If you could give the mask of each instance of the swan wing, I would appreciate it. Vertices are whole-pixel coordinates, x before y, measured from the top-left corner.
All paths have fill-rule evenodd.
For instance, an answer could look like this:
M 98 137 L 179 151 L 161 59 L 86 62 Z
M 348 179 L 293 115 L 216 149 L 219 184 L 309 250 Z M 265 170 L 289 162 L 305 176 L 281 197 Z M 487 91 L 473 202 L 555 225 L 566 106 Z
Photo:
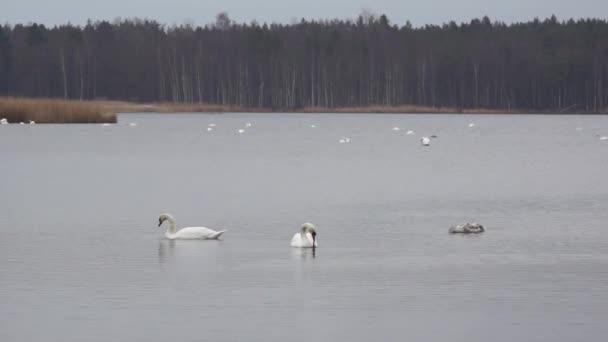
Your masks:
M 300 233 L 296 233 L 292 238 L 291 242 L 291 246 L 294 247 L 305 248 L 309 248 L 313 247 L 313 242 L 312 236 L 310 233 L 306 233 L 306 238 L 302 240 L 302 234 Z M 315 240 L 314 247 L 318 247 L 318 244 Z
M 220 237 L 226 230 L 220 231 L 215 231 L 205 227 L 184 227 L 174 234 L 173 238 L 178 239 L 216 239 Z

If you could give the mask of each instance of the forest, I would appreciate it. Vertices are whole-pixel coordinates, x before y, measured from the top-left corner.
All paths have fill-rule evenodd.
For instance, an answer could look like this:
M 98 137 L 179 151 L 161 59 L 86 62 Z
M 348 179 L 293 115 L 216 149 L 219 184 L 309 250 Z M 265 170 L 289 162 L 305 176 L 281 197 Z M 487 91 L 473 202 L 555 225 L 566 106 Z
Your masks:
M 386 15 L 363 14 L 352 20 L 302 20 L 287 24 L 236 23 L 225 13 L 219 13 L 214 23 L 203 26 L 187 24 L 167 26 L 153 20 L 136 19 L 90 22 L 81 26 L 69 24 L 51 27 L 34 23 L 0 25 L 0 96 L 120 100 L 138 102 L 204 103 L 276 110 L 296 110 L 300 108 L 325 108 L 415 105 L 437 108 L 479 108 L 526 112 L 564 113 L 569 112 L 599 113 L 608 111 L 608 22 L 600 19 L 559 20 L 555 17 L 510 24 L 492 21 L 487 17 L 466 22 L 413 27 L 409 22 L 403 25 L 393 24 Z

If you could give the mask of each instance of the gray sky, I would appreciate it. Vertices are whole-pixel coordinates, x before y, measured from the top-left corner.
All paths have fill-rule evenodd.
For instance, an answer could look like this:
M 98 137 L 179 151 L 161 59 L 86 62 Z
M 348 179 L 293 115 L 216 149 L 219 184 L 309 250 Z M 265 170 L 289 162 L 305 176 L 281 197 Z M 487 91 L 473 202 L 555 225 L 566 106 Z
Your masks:
M 587 17 L 608 18 L 608 0 L 402 0 L 297 0 L 126 0 L 0 0 L 0 23 L 23 23 L 36 22 L 51 25 L 67 23 L 82 24 L 89 18 L 93 20 L 136 17 L 154 19 L 165 24 L 180 24 L 186 21 L 200 25 L 212 22 L 218 12 L 227 11 L 232 19 L 239 22 L 256 20 L 260 22 L 280 22 L 287 23 L 300 18 L 355 18 L 365 7 L 378 14 L 385 13 L 393 23 L 402 24 L 409 19 L 414 25 L 439 24 L 451 20 L 459 22 L 487 15 L 493 20 L 499 20 L 508 22 L 529 20 L 537 16 L 543 18 L 555 14 L 559 19 Z

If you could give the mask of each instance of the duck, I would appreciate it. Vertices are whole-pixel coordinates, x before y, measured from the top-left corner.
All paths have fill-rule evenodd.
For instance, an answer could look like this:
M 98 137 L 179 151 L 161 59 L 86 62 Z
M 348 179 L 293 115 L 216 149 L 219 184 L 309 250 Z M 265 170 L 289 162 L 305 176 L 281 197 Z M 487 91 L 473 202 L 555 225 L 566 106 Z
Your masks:
M 485 229 L 483 225 L 474 222 L 472 223 L 468 223 L 460 224 L 456 226 L 453 226 L 449 228 L 449 233 L 453 234 L 457 233 L 468 234 L 476 234 L 485 232 Z
M 169 213 L 164 213 L 159 216 L 159 220 L 158 227 L 160 227 L 165 221 L 169 221 L 169 227 L 165 233 L 165 237 L 170 240 L 181 239 L 186 239 L 193 240 L 191 239 L 208 240 L 215 240 L 219 239 L 221 235 L 225 233 L 227 230 L 216 231 L 205 227 L 187 227 L 177 230 L 176 225 L 175 219 Z
M 301 232 L 295 233 L 291 240 L 291 246 L 298 248 L 314 248 L 318 247 L 318 245 L 316 237 L 317 235 L 315 227 L 312 223 L 304 223 L 301 228 Z

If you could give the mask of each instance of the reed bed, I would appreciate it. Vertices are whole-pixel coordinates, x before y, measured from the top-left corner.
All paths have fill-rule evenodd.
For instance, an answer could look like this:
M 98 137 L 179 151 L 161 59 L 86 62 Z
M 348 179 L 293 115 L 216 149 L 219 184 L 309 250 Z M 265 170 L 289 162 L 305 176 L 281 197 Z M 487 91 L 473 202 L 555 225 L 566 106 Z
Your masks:
M 0 118 L 6 118 L 9 123 L 14 123 L 35 121 L 37 123 L 116 123 L 116 114 L 108 107 L 102 105 L 94 101 L 83 101 L 39 98 L 22 98 L 2 97 L 0 100 Z

